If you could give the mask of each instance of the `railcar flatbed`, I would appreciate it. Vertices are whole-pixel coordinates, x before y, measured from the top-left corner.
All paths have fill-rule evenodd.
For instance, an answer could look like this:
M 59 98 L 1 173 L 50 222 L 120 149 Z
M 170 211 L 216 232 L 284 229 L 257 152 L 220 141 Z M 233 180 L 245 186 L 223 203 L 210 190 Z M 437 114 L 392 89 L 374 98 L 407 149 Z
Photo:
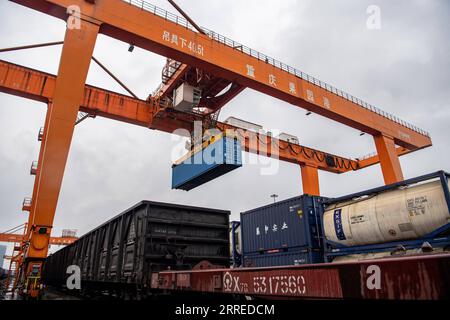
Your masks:
M 354 262 L 331 263 L 291 266 L 260 268 L 211 269 L 186 271 L 166 271 L 152 274 L 152 289 L 171 291 L 197 292 L 248 296 L 256 298 L 269 299 L 329 299 L 338 300 L 349 299 L 386 300 L 450 300 L 450 253 L 440 253 L 412 256 L 395 257 Z

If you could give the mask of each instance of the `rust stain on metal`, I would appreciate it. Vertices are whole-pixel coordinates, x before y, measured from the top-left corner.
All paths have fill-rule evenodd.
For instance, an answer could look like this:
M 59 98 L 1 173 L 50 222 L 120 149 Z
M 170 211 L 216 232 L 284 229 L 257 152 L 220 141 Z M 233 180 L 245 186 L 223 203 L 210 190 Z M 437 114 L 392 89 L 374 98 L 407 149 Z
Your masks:
M 152 281 L 152 288 L 216 293 L 235 294 L 264 297 L 270 299 L 369 299 L 378 299 L 389 300 L 398 299 L 409 300 L 413 299 L 420 300 L 450 299 L 450 254 L 435 254 L 430 256 L 401 257 L 355 262 L 263 268 L 249 268 L 200 270 L 177 272 L 173 271 L 161 272 L 159 276 L 159 281 Z M 182 277 L 183 281 L 174 281 L 177 275 Z M 186 279 L 191 280 L 188 287 Z

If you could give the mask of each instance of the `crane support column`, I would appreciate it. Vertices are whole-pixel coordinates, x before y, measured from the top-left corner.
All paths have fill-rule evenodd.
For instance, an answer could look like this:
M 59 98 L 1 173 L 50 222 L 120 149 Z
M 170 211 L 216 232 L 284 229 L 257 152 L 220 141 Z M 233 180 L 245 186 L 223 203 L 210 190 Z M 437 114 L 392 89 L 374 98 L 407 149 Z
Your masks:
M 378 154 L 381 167 L 384 179 L 386 185 L 402 181 L 404 180 L 404 178 L 394 140 L 392 138 L 382 134 L 374 136 L 375 143 Z
M 36 212 L 35 211 L 35 207 L 36 201 L 33 200 L 36 199 L 40 177 L 40 170 L 43 159 L 42 160 L 45 148 L 45 133 L 42 137 L 41 143 L 38 160 L 38 164 L 35 177 L 35 181 L 33 189 L 31 212 L 30 210 L 27 226 L 25 232 L 25 241 L 27 241 L 30 237 L 33 224 L 34 217 L 32 213 Z M 46 117 L 44 124 L 44 130 L 48 126 L 49 118 L 51 114 L 52 103 L 50 101 L 47 108 Z
M 301 172 L 303 189 L 303 193 L 306 194 L 310 195 L 319 196 L 320 194 L 319 179 L 318 171 L 318 167 L 306 164 L 302 164 L 301 167 Z
M 39 282 L 42 261 L 47 255 L 51 231 L 71 142 L 79 108 L 83 98 L 86 80 L 99 29 L 98 25 L 82 20 L 79 28 L 67 28 L 56 82 L 54 95 L 45 126 L 43 139 L 45 144 L 41 158 L 39 174 L 36 181 L 36 193 L 32 208 L 32 225 L 30 241 L 30 245 L 26 253 L 26 283 L 25 288 L 29 289 L 30 296 L 37 290 L 36 286 Z

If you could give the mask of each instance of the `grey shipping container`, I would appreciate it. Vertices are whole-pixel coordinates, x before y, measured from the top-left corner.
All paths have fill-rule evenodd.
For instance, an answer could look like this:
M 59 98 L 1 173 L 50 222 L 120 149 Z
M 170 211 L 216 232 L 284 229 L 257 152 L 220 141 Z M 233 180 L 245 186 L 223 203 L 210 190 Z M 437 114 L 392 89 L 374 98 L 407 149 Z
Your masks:
M 82 284 L 83 289 L 108 290 L 118 290 L 122 292 L 145 294 L 145 290 L 150 284 L 152 272 L 170 269 L 190 269 L 200 262 L 206 260 L 216 265 L 229 267 L 229 211 L 218 210 L 153 202 L 143 201 L 88 233 L 71 245 L 64 248 L 49 256 L 44 265 L 43 279 L 45 283 L 56 286 L 64 286 L 67 278 L 66 270 L 69 265 L 76 265 L 80 267 Z
M 322 235 L 322 231 L 320 219 L 323 212 L 323 202 L 325 198 L 304 195 L 245 212 L 241 213 L 242 243 L 243 253 L 244 257 L 250 255 L 261 254 L 285 250 L 293 251 L 306 250 L 306 252 L 322 252 L 322 246 L 321 241 Z M 320 254 L 316 257 L 309 259 L 311 263 L 320 262 Z

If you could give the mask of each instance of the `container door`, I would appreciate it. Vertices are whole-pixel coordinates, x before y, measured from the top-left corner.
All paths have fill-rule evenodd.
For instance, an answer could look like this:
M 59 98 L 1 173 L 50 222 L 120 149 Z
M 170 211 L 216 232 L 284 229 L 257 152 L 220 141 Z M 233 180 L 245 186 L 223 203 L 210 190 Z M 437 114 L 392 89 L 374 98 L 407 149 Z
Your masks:
M 113 238 L 112 245 L 110 254 L 109 273 L 109 279 L 116 277 L 119 270 L 119 265 L 120 243 L 121 239 L 120 234 L 119 222 L 118 220 L 114 222 L 113 223 L 113 229 L 112 240 Z
M 125 242 L 123 258 L 123 276 L 128 278 L 133 276 L 134 272 L 135 254 L 135 250 L 136 236 L 134 216 L 133 214 L 129 219 L 128 227 L 125 236 L 126 242 Z
M 99 252 L 100 252 L 100 258 L 98 272 L 98 276 L 99 280 L 104 280 L 106 275 L 107 263 L 107 258 L 109 243 L 109 226 L 107 226 L 101 229 L 101 238 L 100 242 L 101 244 Z

